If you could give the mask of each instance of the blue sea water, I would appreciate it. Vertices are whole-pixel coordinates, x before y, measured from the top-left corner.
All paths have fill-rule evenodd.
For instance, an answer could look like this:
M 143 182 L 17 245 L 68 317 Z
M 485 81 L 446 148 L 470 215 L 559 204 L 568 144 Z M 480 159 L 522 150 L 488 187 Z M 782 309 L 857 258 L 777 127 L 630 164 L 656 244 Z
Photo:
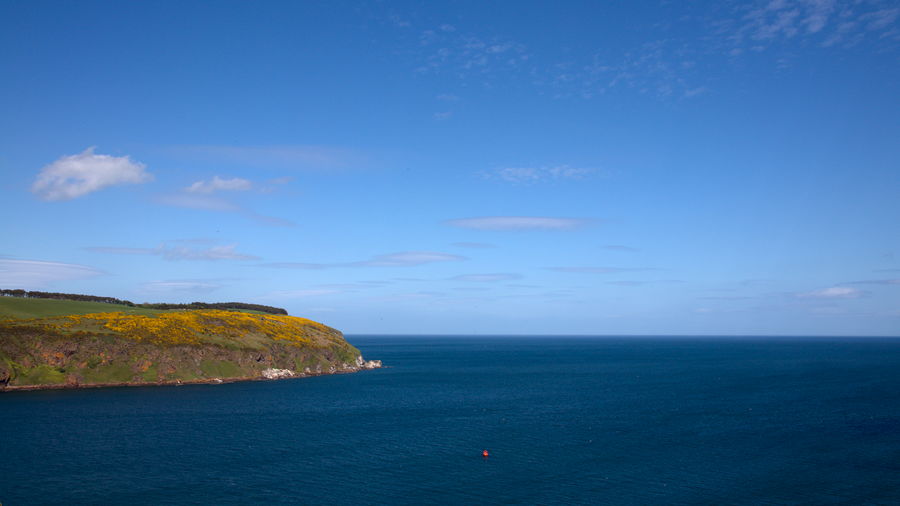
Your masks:
M 49 504 L 859 504 L 900 504 L 900 339 L 856 338 L 701 338 L 425 337 L 349 336 L 368 358 L 383 359 L 387 368 L 359 373 L 279 381 L 173 387 L 119 388 L 5 393 L 0 398 L 0 502 L 5 506 Z

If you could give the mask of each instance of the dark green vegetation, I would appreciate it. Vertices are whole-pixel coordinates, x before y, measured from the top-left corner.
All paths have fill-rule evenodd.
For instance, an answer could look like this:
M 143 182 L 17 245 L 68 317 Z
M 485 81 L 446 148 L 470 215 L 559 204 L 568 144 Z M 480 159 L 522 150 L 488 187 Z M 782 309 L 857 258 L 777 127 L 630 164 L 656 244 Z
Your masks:
M 216 382 L 255 379 L 275 374 L 284 377 L 355 371 L 363 364 L 359 351 L 347 342 L 339 331 L 307 319 L 249 311 L 191 310 L 164 310 L 88 301 L 76 301 L 0 296 L 0 389 L 76 387 L 80 386 L 156 384 L 192 382 Z
M 62 300 L 84 302 L 92 302 L 150 309 L 210 309 L 252 311 L 266 313 L 288 315 L 287 311 L 281 308 L 263 305 L 238 302 L 226 302 L 214 303 L 194 302 L 187 304 L 159 303 L 146 303 L 136 304 L 130 301 L 115 298 L 80 294 L 36 291 L 28 291 L 21 289 L 0 289 L 0 296 L 36 299 Z

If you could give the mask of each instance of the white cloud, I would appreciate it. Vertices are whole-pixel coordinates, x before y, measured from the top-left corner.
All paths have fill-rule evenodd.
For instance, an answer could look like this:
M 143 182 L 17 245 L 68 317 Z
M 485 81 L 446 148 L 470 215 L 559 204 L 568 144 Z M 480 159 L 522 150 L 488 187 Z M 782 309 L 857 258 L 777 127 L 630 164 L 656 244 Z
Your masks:
M 424 251 L 408 251 L 383 255 L 379 255 L 370 260 L 362 263 L 368 266 L 413 266 L 436 262 L 455 261 L 465 260 L 462 256 L 438 252 Z
M 456 276 L 450 279 L 457 281 L 478 282 L 493 282 L 515 280 L 523 278 L 520 274 L 510 273 L 493 273 L 491 274 L 472 274 Z
M 467 260 L 463 256 L 445 253 L 428 251 L 408 251 L 374 256 L 370 260 L 339 263 L 318 263 L 286 262 L 262 264 L 262 266 L 276 268 L 310 269 L 314 270 L 321 269 L 351 267 L 407 267 L 439 262 Z
M 193 249 L 185 247 L 174 247 L 162 249 L 159 254 L 168 260 L 258 260 L 259 257 L 235 252 L 236 244 L 215 246 L 205 249 Z
M 479 82 L 487 84 L 493 79 L 524 67 L 530 58 L 525 46 L 514 41 L 501 39 L 495 37 L 485 38 L 471 34 L 460 33 L 453 29 L 446 29 L 451 25 L 444 25 L 436 30 L 426 30 L 420 33 L 417 46 L 422 51 L 420 64 L 416 70 L 420 73 L 449 73 L 460 79 L 477 77 Z
M 201 145 L 184 145 L 168 148 L 172 154 L 181 157 L 219 162 L 224 165 L 235 165 L 255 168 L 266 167 L 270 168 L 275 167 L 295 169 L 334 169 L 363 163 L 362 157 L 348 150 L 323 146 L 301 145 L 257 146 Z
M 128 156 L 118 157 L 96 154 L 93 146 L 79 154 L 64 156 L 44 167 L 31 187 L 31 191 L 44 200 L 53 201 L 74 199 L 104 188 L 117 185 L 145 183 L 154 179 L 152 175 L 144 171 L 145 165 L 131 160 Z
M 0 286 L 11 288 L 21 288 L 26 289 L 43 287 L 54 282 L 88 278 L 102 274 L 102 272 L 91 267 L 77 264 L 29 260 L 0 259 Z
M 545 167 L 509 167 L 496 169 L 483 174 L 487 179 L 499 179 L 508 182 L 518 184 L 530 184 L 550 180 L 575 180 L 582 179 L 596 170 L 592 169 L 579 168 L 562 165 L 563 166 Z
M 285 298 L 304 298 L 338 294 L 343 292 L 341 290 L 333 289 L 307 289 L 305 290 L 294 290 L 274 291 L 267 295 L 266 298 L 276 298 L 280 299 Z
M 634 287 L 650 285 L 666 284 L 679 283 L 685 282 L 681 280 L 651 280 L 645 281 L 623 280 L 618 280 L 616 281 L 611 281 L 605 282 L 605 284 L 617 286 L 630 287 Z
M 186 260 L 214 261 L 219 260 L 258 260 L 259 257 L 236 252 L 236 244 L 213 246 L 206 248 L 192 248 L 184 246 L 171 246 L 164 243 L 155 248 L 87 247 L 86 250 L 98 253 L 148 255 L 160 256 L 169 261 Z
M 456 227 L 483 230 L 569 230 L 586 225 L 591 220 L 572 218 L 541 217 L 507 216 L 494 216 L 490 217 L 482 217 L 448 220 L 446 224 Z
M 206 195 L 182 193 L 176 194 L 164 195 L 157 198 L 157 202 L 164 205 L 209 211 L 224 212 L 239 212 L 243 210 L 240 207 L 230 201 L 220 198 Z
M 197 181 L 185 189 L 186 192 L 191 193 L 209 194 L 219 191 L 247 191 L 253 188 L 252 183 L 248 180 L 236 177 L 232 178 L 221 178 L 215 175 L 211 180 L 205 181 Z
M 169 280 L 167 281 L 154 281 L 143 284 L 142 287 L 145 291 L 152 292 L 176 292 L 199 293 L 206 293 L 214 291 L 224 286 L 216 281 L 192 280 Z
M 419 32 L 415 41 L 411 30 L 402 33 L 404 50 L 416 52 L 415 72 L 436 73 L 469 86 L 473 84 L 499 89 L 512 81 L 529 83 L 539 88 L 538 92 L 554 99 L 571 98 L 590 99 L 625 90 L 666 100 L 690 100 L 715 91 L 715 81 L 709 79 L 710 73 L 738 60 L 772 49 L 783 51 L 766 59 L 772 68 L 783 56 L 830 46 L 850 47 L 866 39 L 877 45 L 876 51 L 893 52 L 900 37 L 897 23 L 900 18 L 900 8 L 895 0 L 747 0 L 738 2 L 718 2 L 713 9 L 687 7 L 687 2 L 663 2 L 659 7 L 667 20 L 640 25 L 641 34 L 627 46 L 600 46 L 591 54 L 579 57 L 571 51 L 539 51 L 533 55 L 523 43 L 485 33 L 469 33 L 462 24 L 456 32 L 449 32 L 437 27 Z M 737 64 L 732 71 L 746 71 Z
M 860 16 L 861 21 L 866 24 L 866 29 L 870 31 L 878 31 L 886 29 L 892 24 L 893 24 L 900 14 L 900 8 L 886 8 Z
M 264 225 L 290 227 L 297 226 L 294 222 L 281 218 L 262 215 L 238 205 L 228 200 L 211 195 L 198 193 L 189 193 L 185 191 L 179 193 L 157 196 L 156 202 L 163 205 L 208 211 L 237 213 Z
M 560 272 L 581 273 L 609 274 L 627 272 L 652 271 L 659 269 L 654 268 L 632 268 L 610 267 L 550 267 L 546 269 Z
M 863 294 L 862 290 L 856 289 L 857 288 L 836 286 L 813 291 L 797 293 L 795 297 L 804 298 L 830 299 L 841 298 L 860 298 Z
M 145 255 L 154 254 L 156 250 L 151 248 L 142 248 L 120 247 L 87 247 L 85 250 L 97 253 L 117 254 L 126 255 Z
M 457 242 L 452 244 L 453 246 L 465 248 L 480 249 L 485 249 L 494 248 L 494 245 L 486 243 L 476 242 Z
M 731 40 L 739 45 L 746 42 L 751 50 L 758 51 L 775 42 L 816 37 L 824 38 L 821 45 L 825 47 L 840 45 L 848 47 L 860 42 L 867 34 L 878 34 L 879 38 L 889 37 L 896 33 L 893 26 L 900 12 L 900 8 L 893 7 L 881 8 L 880 2 L 837 2 L 833 0 L 760 0 L 741 17 L 737 18 L 738 24 L 732 27 Z M 747 48 L 735 48 L 740 53 Z

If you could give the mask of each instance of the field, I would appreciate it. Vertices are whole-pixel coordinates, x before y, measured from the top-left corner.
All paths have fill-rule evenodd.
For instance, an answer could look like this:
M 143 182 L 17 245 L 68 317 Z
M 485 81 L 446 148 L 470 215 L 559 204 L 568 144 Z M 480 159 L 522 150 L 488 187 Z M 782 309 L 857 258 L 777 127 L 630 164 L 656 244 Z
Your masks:
M 165 311 L 143 308 L 137 308 L 123 305 L 94 302 L 89 302 L 33 298 L 26 298 L 3 296 L 0 300 L 0 318 L 36 318 L 107 312 L 124 312 L 129 314 L 154 315 Z

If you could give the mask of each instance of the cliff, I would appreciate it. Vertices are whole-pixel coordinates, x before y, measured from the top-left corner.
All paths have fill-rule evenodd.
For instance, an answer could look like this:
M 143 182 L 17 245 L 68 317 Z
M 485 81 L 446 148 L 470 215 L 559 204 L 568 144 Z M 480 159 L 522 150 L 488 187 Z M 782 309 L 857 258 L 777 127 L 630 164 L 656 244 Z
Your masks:
M 216 310 L 134 310 L 46 316 L 37 318 L 8 318 L 0 320 L 0 390 L 79 387 L 114 385 L 140 385 L 225 382 L 244 380 L 281 378 L 356 371 L 362 369 L 380 367 L 380 361 L 364 361 L 359 351 L 347 342 L 339 331 L 308 319 L 282 315 Z

